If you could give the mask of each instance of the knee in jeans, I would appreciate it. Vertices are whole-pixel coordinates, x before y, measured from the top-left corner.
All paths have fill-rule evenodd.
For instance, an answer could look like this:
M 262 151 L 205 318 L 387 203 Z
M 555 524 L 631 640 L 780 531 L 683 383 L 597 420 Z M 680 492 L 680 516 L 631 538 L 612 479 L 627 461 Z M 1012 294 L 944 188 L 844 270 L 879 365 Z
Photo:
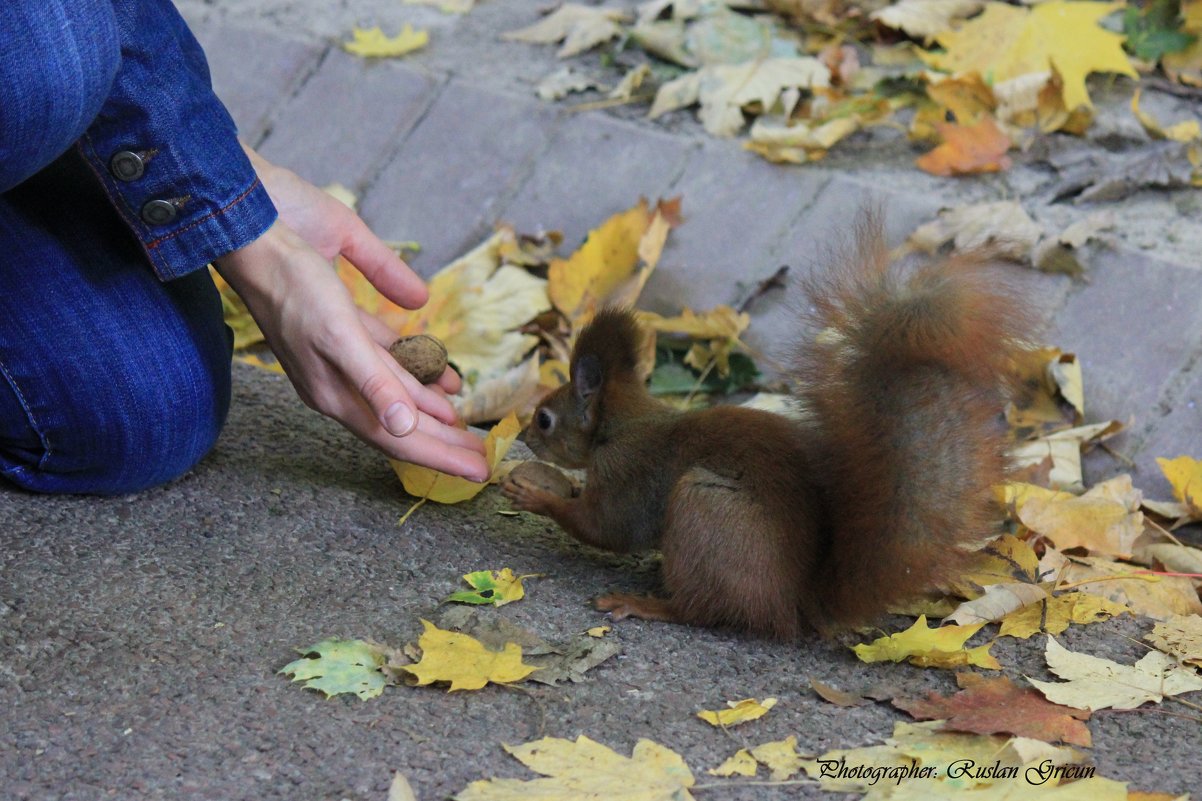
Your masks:
M 141 363 L 129 360 L 88 365 L 92 381 L 81 383 L 71 399 L 61 399 L 45 413 L 31 415 L 34 424 L 27 436 L 14 438 L 0 455 L 7 477 L 18 485 L 37 492 L 111 495 L 132 493 L 171 481 L 189 471 L 214 445 L 223 426 L 230 402 L 230 368 L 228 360 L 211 359 L 208 364 L 196 354 L 191 358 L 156 356 Z

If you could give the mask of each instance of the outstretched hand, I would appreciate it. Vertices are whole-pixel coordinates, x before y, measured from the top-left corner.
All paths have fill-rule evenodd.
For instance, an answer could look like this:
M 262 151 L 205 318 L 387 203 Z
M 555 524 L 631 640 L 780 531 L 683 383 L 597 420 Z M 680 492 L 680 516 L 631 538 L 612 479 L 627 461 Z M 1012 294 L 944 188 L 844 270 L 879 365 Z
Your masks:
M 443 393 L 458 391 L 460 378 L 449 368 L 434 386 L 423 386 L 395 362 L 386 349 L 395 336 L 382 322 L 358 308 L 330 265 L 330 259 L 341 254 L 384 295 L 402 307 L 419 308 L 429 296 L 423 283 L 394 252 L 381 242 L 352 210 L 289 171 L 275 167 L 247 150 L 281 217 L 260 239 L 215 261 L 218 270 L 243 299 L 302 400 L 311 407 L 336 420 L 387 455 L 479 481 L 485 480 L 489 472 L 480 438 L 454 426 L 457 416 Z

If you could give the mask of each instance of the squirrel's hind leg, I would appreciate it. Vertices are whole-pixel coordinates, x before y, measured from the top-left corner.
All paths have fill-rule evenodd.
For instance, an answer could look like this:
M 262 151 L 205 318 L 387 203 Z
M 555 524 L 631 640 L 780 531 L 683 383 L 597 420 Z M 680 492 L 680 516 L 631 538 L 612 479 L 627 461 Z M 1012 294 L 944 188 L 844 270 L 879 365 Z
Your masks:
M 768 508 L 742 476 L 723 476 L 703 468 L 694 468 L 681 477 L 670 496 L 662 545 L 664 583 L 678 622 L 699 626 L 731 628 L 785 640 L 797 638 L 803 630 L 801 610 L 804 575 L 801 549 L 790 541 L 791 522 Z
M 594 599 L 594 607 L 601 611 L 610 612 L 613 618 L 617 620 L 632 617 L 648 620 L 668 622 L 682 622 L 674 610 L 671 600 L 662 598 L 621 593 L 611 593 Z

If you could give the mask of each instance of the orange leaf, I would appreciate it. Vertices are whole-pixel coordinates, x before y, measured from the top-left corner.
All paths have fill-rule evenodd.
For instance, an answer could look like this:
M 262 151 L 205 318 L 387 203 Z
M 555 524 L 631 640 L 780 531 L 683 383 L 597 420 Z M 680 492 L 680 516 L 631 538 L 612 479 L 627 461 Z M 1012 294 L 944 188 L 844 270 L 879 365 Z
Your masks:
M 1009 734 L 1033 738 L 1049 742 L 1063 742 L 1087 747 L 1091 745 L 1091 733 L 1082 721 L 1089 718 L 1089 711 L 1070 708 L 1048 701 L 1034 689 L 1017 686 L 1005 677 L 991 678 L 968 673 L 956 675 L 961 691 L 951 696 L 941 696 L 936 692 L 930 692 L 925 699 L 894 699 L 892 704 L 920 720 L 945 719 L 942 730 L 987 734 Z
M 973 125 L 961 125 L 943 122 L 934 124 L 944 142 L 915 161 L 918 167 L 932 174 L 946 176 L 999 171 L 1010 167 L 1010 159 L 1005 155 L 1011 144 L 1009 137 L 999 129 L 992 117 L 985 116 Z

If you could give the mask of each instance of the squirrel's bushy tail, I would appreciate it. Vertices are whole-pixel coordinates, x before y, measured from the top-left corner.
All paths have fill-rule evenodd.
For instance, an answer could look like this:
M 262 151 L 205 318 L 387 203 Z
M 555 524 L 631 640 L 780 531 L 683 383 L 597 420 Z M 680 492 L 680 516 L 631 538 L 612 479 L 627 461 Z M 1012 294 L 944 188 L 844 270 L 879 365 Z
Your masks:
M 959 256 L 906 270 L 890 264 L 877 214 L 863 213 L 857 225 L 855 251 L 836 269 L 807 283 L 813 327 L 797 361 L 799 393 L 817 436 L 814 468 L 825 499 L 828 552 L 814 587 L 835 624 L 846 626 L 868 622 L 891 605 L 938 586 L 955 575 L 967 560 L 963 545 L 985 539 L 992 532 L 992 487 L 1005 477 L 1005 438 L 1001 418 L 1014 354 L 1029 331 L 1029 315 L 995 267 L 980 257 Z

